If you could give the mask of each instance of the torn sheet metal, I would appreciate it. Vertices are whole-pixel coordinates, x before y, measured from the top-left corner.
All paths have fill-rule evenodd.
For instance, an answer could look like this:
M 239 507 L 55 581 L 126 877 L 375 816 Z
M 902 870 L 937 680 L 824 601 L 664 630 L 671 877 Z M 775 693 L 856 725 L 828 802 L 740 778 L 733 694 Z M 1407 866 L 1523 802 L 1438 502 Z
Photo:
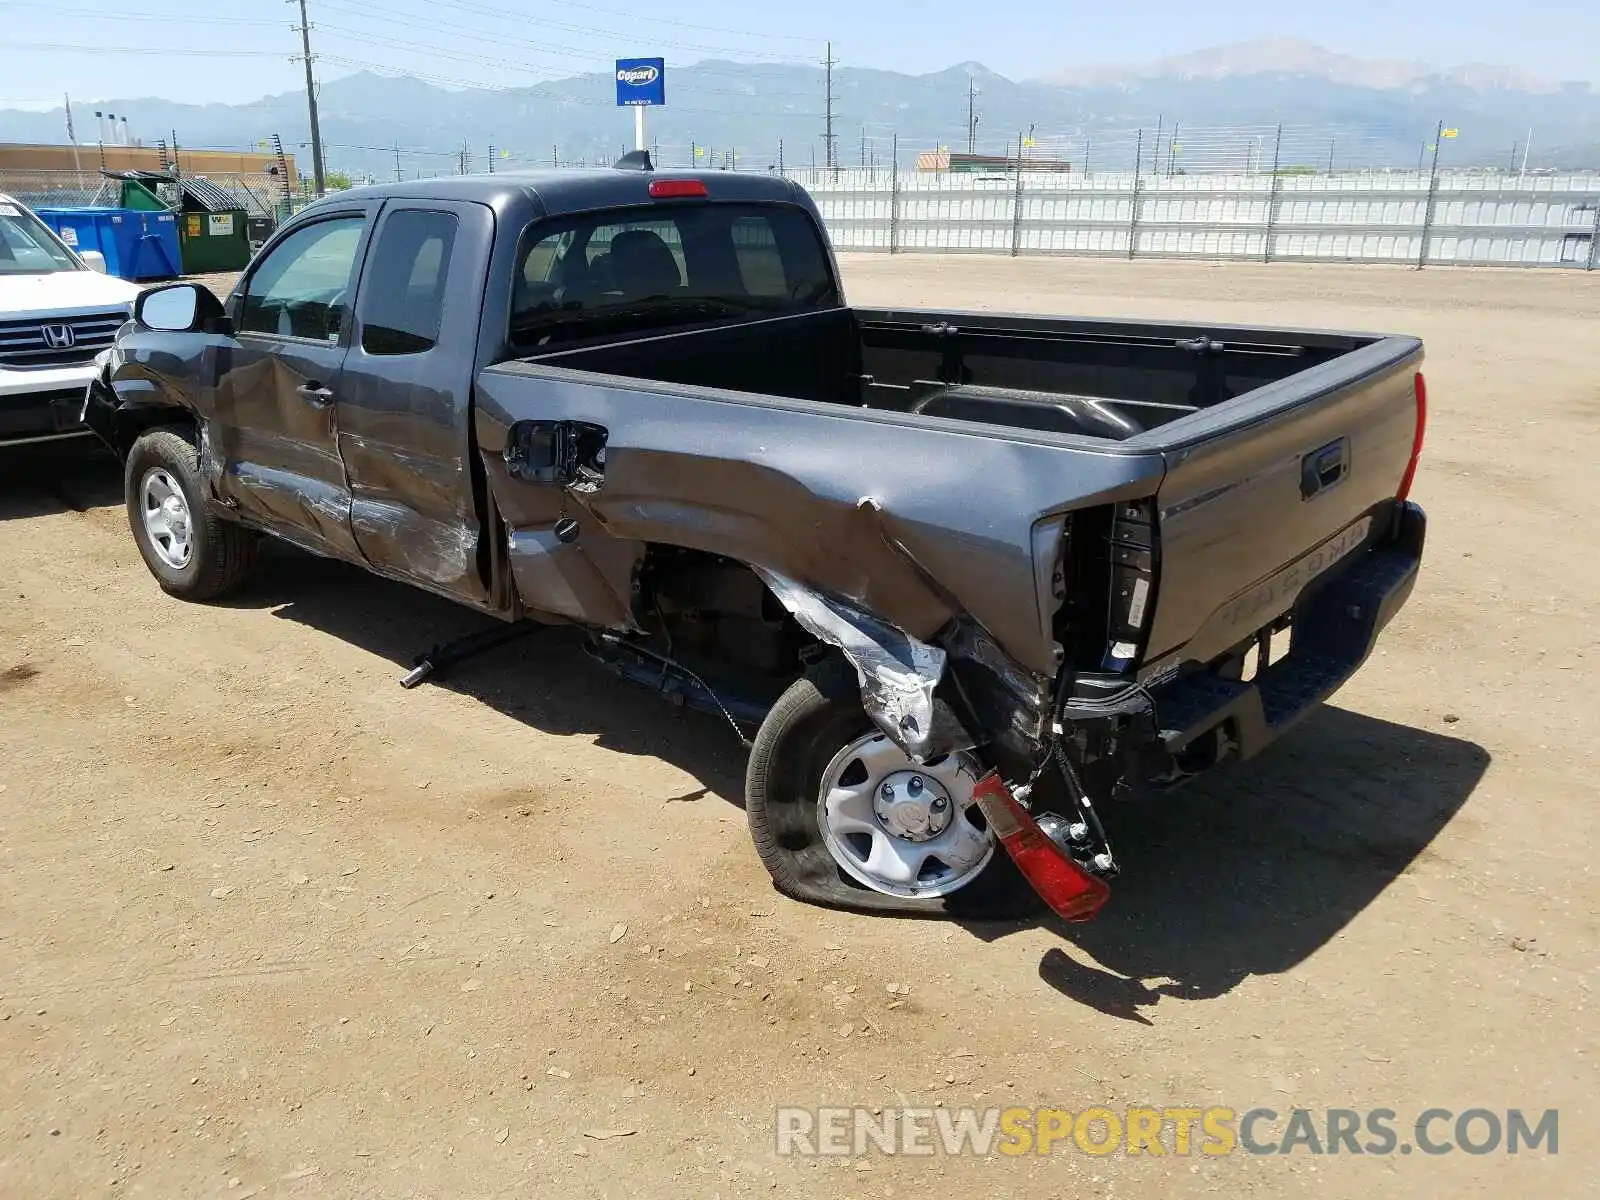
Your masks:
M 1026 670 L 1011 659 L 985 629 L 969 617 L 955 622 L 940 636 L 950 654 L 959 661 L 968 662 L 988 673 L 996 685 L 985 690 L 988 695 L 970 698 L 978 701 L 978 717 L 995 730 L 1008 729 L 1024 744 L 1037 744 L 1044 736 L 1051 709 L 1051 680 Z
M 917 763 L 973 747 L 976 743 L 950 708 L 933 696 L 945 668 L 946 652 L 912 637 L 890 624 L 775 572 L 756 566 L 755 571 L 805 630 L 841 650 L 858 672 L 864 708 L 875 724 Z

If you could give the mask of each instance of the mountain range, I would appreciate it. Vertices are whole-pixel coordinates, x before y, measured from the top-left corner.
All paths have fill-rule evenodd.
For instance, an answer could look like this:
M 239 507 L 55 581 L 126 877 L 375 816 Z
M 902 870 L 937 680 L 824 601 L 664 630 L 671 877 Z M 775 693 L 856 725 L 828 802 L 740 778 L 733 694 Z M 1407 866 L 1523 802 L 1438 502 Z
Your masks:
M 1149 169 L 1190 172 L 1270 167 L 1414 168 L 1428 156 L 1440 126 L 1456 132 L 1440 149 L 1448 166 L 1497 167 L 1571 168 L 1600 166 L 1600 98 L 1588 83 L 1544 81 L 1503 67 L 1477 64 L 1443 69 L 1416 62 L 1357 59 L 1302 42 L 1273 39 L 1227 45 L 1139 66 L 1081 68 L 1039 80 L 1013 81 L 972 62 L 923 76 L 848 66 L 833 72 L 835 150 L 839 165 L 887 164 L 893 149 L 907 166 L 919 150 L 967 147 L 970 87 L 979 152 L 1014 153 L 1020 140 L 1031 156 L 1084 159 L 1092 170 Z M 485 167 L 492 146 L 497 167 L 610 160 L 632 143 L 632 115 L 616 110 L 611 75 L 596 72 L 519 88 L 450 87 L 410 77 L 363 73 L 327 80 L 318 89 L 328 168 L 381 178 L 448 173 Z M 817 66 L 710 61 L 667 68 L 667 107 L 650 112 L 650 139 L 667 165 L 723 163 L 735 154 L 740 167 L 826 164 L 824 75 Z M 151 97 L 99 100 L 96 105 L 128 116 L 133 132 L 148 143 L 165 136 L 189 147 L 246 148 L 277 133 L 308 167 L 306 107 L 301 93 L 288 93 L 241 104 L 182 105 Z M 0 109 L 0 141 L 64 142 L 64 113 Z M 80 141 L 94 123 L 75 103 Z

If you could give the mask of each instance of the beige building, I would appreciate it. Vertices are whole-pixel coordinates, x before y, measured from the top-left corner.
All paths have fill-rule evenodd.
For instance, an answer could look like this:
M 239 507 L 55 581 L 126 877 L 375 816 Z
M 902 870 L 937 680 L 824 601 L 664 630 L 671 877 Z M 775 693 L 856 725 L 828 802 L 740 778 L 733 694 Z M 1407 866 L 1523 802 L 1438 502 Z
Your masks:
M 67 188 L 83 185 L 77 181 L 85 177 L 98 182 L 100 169 L 123 170 L 164 171 L 160 149 L 154 146 L 49 145 L 45 144 L 0 143 L 0 178 L 23 176 L 40 185 Z M 251 187 L 271 191 L 284 186 L 283 169 L 276 154 L 182 148 L 175 155 L 179 171 L 185 176 L 238 177 Z M 300 187 L 293 155 L 286 155 L 288 187 L 294 192 Z

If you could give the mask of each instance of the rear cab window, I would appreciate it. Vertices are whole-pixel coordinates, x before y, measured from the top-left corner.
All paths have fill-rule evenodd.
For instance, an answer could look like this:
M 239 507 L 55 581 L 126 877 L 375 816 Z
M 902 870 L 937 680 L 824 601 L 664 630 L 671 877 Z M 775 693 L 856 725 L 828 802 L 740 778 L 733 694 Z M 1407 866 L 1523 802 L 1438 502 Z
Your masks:
M 576 215 L 537 222 L 524 233 L 515 272 L 508 339 L 513 349 L 526 354 L 564 342 L 836 307 L 840 297 L 820 229 L 804 210 L 791 205 L 705 202 L 650 206 Z

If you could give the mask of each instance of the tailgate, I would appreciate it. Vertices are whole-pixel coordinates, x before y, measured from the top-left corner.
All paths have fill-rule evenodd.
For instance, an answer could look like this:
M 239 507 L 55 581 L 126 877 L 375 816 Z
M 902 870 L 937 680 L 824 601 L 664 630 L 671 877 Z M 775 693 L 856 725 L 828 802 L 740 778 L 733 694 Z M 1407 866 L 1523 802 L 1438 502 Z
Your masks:
M 1422 344 L 1414 338 L 1385 338 L 1153 433 L 1175 435 L 1186 425 L 1184 444 L 1165 446 L 1168 470 L 1158 492 L 1159 582 L 1143 660 L 1210 661 L 1288 611 L 1307 587 L 1341 560 L 1388 534 L 1396 495 L 1412 455 L 1417 422 L 1416 373 L 1422 362 Z

